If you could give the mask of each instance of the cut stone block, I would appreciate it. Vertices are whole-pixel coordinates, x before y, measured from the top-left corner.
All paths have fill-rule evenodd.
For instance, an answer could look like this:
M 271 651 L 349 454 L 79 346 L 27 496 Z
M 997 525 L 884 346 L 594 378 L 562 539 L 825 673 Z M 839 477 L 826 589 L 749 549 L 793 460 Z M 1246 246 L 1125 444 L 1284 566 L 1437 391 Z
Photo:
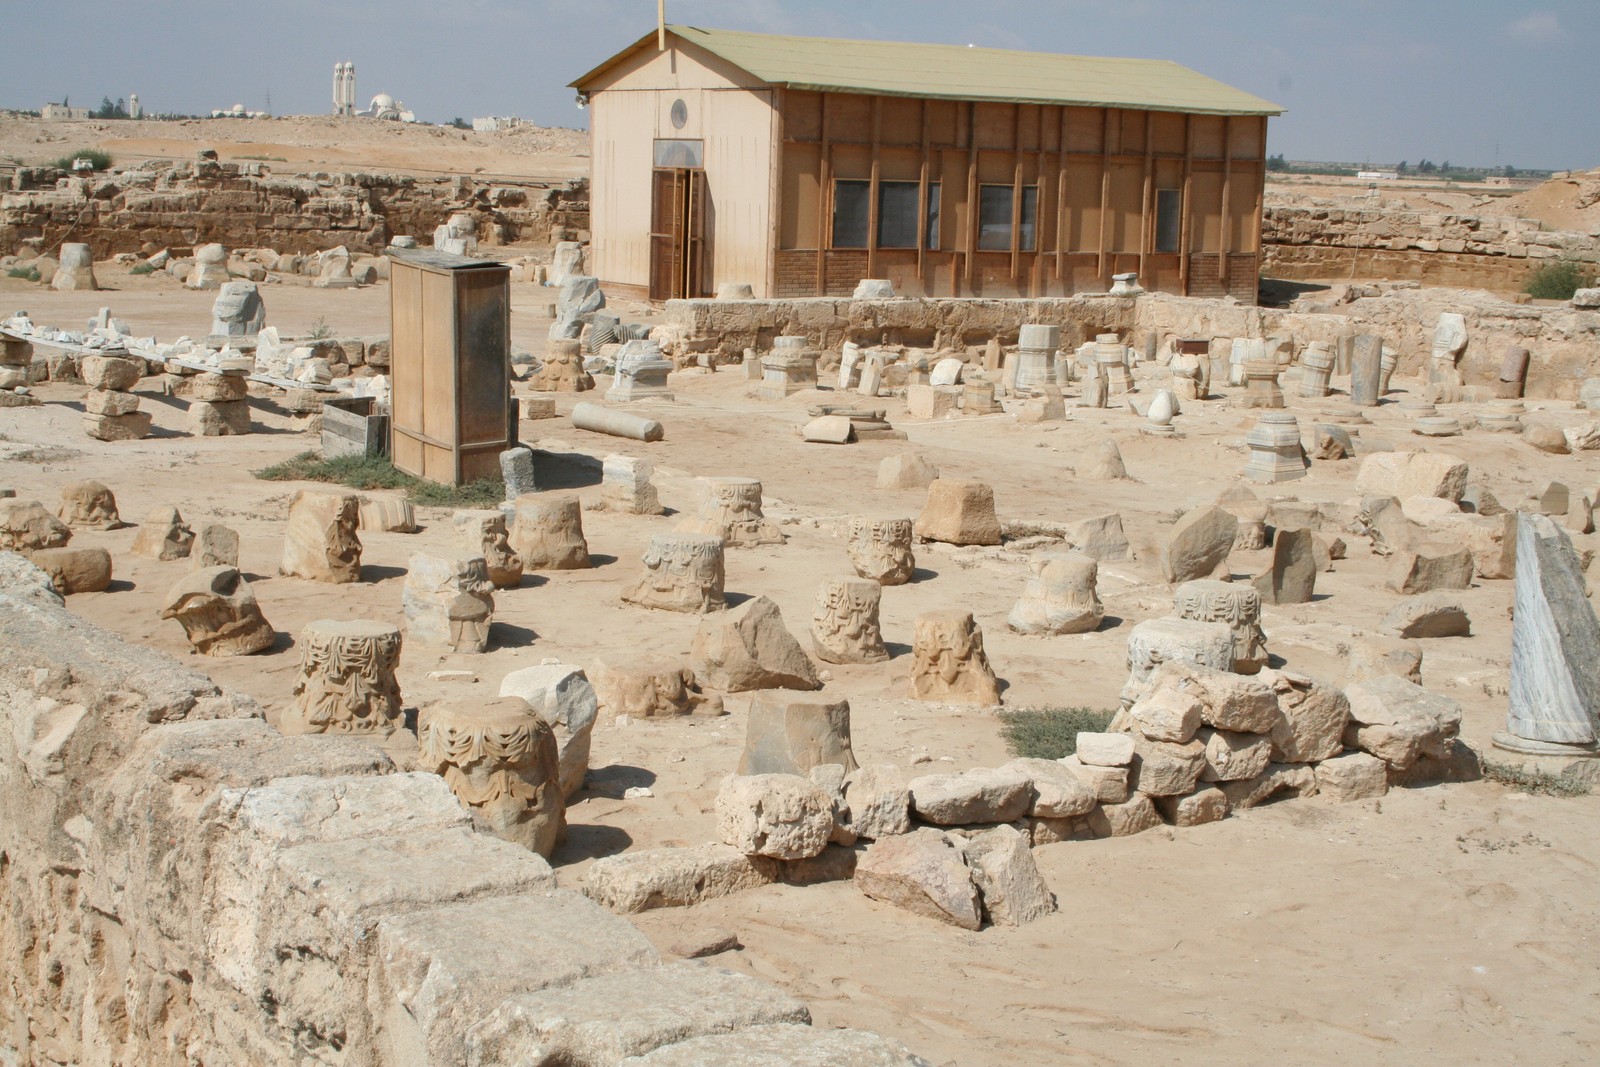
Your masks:
M 912 779 L 908 786 L 914 813 L 923 821 L 945 826 L 1009 822 L 1027 813 L 1032 797 L 1032 785 L 1029 777 L 1013 766 L 997 768 L 975 768 L 957 774 L 924 776 Z
M 1387 636 L 1406 639 L 1471 636 L 1470 621 L 1465 608 L 1457 597 L 1447 591 L 1420 594 L 1406 598 L 1387 613 L 1380 625 L 1380 631 Z
M 1253 778 L 1262 772 L 1271 761 L 1272 743 L 1268 737 L 1257 734 L 1243 734 L 1220 730 L 1202 729 L 1196 738 L 1204 745 L 1205 765 L 1201 772 L 1201 780 L 1207 782 L 1232 781 Z
M 884 838 L 867 847 L 857 864 L 854 882 L 865 895 L 942 922 L 972 930 L 981 928 L 979 893 L 958 841 L 943 832 L 923 827 L 908 834 Z
M 744 854 L 784 860 L 803 859 L 818 855 L 828 843 L 834 827 L 833 805 L 829 796 L 810 779 L 790 774 L 734 775 L 725 780 L 715 800 L 719 838 Z
M 992 924 L 999 926 L 1022 926 L 1055 911 L 1055 901 L 1032 856 L 1028 839 L 1011 826 L 1000 826 L 970 838 L 962 847 L 971 870 L 971 878 L 978 888 L 984 911 Z
M 1177 827 L 1190 827 L 1221 820 L 1229 814 L 1230 806 L 1227 795 L 1223 790 L 1214 786 L 1204 786 L 1194 793 L 1185 796 L 1163 797 L 1155 799 L 1154 803 L 1165 821 Z
M 683 907 L 771 883 L 777 879 L 777 862 L 768 858 L 748 856 L 726 844 L 709 844 L 691 848 L 663 848 L 603 857 L 594 862 L 585 876 L 584 894 L 612 911 L 627 914 L 665 907 Z
M 1196 740 L 1181 744 L 1148 740 L 1137 736 L 1135 740 L 1136 756 L 1130 783 L 1135 790 L 1150 797 L 1188 794 L 1193 791 L 1206 764 L 1204 744 Z
M 803 1003 L 762 980 L 699 963 L 679 962 L 582 980 L 570 986 L 512 996 L 470 1029 L 466 1044 L 469 1064 L 551 1064 L 588 1065 L 611 1064 L 695 1038 L 773 1024 L 809 1025 L 810 1013 Z
M 1388 769 L 1383 760 L 1364 752 L 1352 752 L 1322 761 L 1315 768 L 1317 792 L 1339 802 L 1345 802 L 1382 797 L 1388 791 Z
M 1312 768 L 1307 765 L 1270 764 L 1260 775 L 1248 780 L 1222 783 L 1217 787 L 1227 796 L 1231 811 L 1237 812 L 1256 806 L 1284 792 L 1294 797 L 1308 797 L 1316 793 L 1316 779 Z
M 1445 760 L 1460 730 L 1461 706 L 1456 701 L 1425 689 L 1397 676 L 1386 676 L 1356 683 L 1345 690 L 1350 706 L 1350 721 L 1345 730 L 1344 745 L 1371 753 L 1397 769 L 1405 770 L 1422 755 Z

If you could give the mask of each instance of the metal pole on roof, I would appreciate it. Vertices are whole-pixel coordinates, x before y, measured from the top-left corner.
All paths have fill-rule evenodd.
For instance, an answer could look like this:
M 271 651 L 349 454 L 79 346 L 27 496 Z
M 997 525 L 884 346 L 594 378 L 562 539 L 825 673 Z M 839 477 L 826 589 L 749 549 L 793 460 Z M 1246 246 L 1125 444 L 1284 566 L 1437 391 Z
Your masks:
M 658 0 L 658 51 L 666 51 L 666 43 L 665 0 Z

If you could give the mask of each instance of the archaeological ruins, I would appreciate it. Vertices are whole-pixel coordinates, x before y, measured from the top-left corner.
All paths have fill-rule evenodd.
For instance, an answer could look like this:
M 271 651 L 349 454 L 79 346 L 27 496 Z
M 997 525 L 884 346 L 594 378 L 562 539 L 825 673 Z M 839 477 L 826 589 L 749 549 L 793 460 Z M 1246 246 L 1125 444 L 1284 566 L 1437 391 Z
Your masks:
M 780 37 L 667 25 L 576 79 L 594 133 L 539 131 L 536 151 L 470 158 L 535 134 L 391 122 L 385 135 L 460 173 L 441 178 L 368 141 L 306 169 L 248 158 L 217 120 L 190 152 L 78 175 L 30 159 L 0 179 L 0 1064 L 27 1065 L 965 1065 L 1186 1062 L 1582 1062 L 1600 1040 L 1593 1004 L 1600 725 L 1600 289 L 1544 300 L 1519 291 L 1540 262 L 1600 263 L 1600 236 L 1509 214 L 1537 198 L 1279 184 L 1267 172 L 1271 104 L 1171 63 Z M 302 124 L 335 144 L 367 128 L 339 62 L 333 117 Z M 1600 171 L 1556 179 L 1600 205 Z

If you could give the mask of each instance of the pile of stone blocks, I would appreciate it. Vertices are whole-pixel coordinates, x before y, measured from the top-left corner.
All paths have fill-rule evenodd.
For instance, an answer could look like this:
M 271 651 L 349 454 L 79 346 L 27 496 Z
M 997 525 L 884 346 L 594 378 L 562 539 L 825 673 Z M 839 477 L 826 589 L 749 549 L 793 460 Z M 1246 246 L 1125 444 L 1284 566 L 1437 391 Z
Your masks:
M 83 382 L 92 388 L 84 400 L 84 428 L 88 436 L 104 441 L 134 440 L 148 436 L 153 417 L 139 410 L 139 398 L 131 391 L 145 373 L 146 365 L 142 359 L 108 355 L 85 356 L 78 366 Z

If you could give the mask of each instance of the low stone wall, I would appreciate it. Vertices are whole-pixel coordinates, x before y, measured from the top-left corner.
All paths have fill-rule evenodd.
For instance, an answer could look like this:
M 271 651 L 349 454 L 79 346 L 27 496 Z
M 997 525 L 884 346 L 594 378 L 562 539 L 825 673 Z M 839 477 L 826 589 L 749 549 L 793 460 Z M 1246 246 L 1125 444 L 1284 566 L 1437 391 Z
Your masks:
M 0 555 L 0 890 L 0 1062 L 23 1065 L 248 1063 L 262 1065 L 599 1064 L 683 1043 L 678 1062 L 803 1062 L 921 1064 L 901 1046 L 870 1033 L 811 1030 L 805 1005 L 762 982 L 693 962 L 666 963 L 637 929 L 578 894 L 557 888 L 549 864 L 525 848 L 477 833 L 441 777 L 399 771 L 378 745 L 351 737 L 280 737 L 253 703 L 158 653 L 135 647 L 70 615 L 38 569 L 12 553 Z
M 1262 213 L 1263 276 L 1288 279 L 1406 279 L 1428 285 L 1520 290 L 1532 272 L 1549 260 L 1568 259 L 1591 264 L 1600 263 L 1600 235 L 1543 230 L 1537 220 L 1497 216 L 1391 210 L 1382 208 L 1351 208 L 1331 201 L 1267 205 Z
M 1465 317 L 1470 341 L 1458 365 L 1465 384 L 1493 389 L 1506 348 L 1516 345 L 1531 352 L 1525 395 L 1575 400 L 1585 378 L 1600 375 L 1600 312 L 1559 307 L 1514 304 L 1480 291 L 1427 289 L 1412 285 L 1366 287 L 1326 294 L 1312 293 L 1289 309 L 1272 309 L 1154 294 L 1138 297 L 1132 326 L 1156 332 L 1161 344 L 1174 337 L 1219 339 L 1262 338 L 1276 334 L 1293 337 L 1297 348 L 1313 341 L 1333 342 L 1344 333 L 1375 333 L 1401 356 L 1396 373 L 1404 378 L 1423 372 L 1431 351 L 1433 333 L 1442 312 L 1458 312 Z
M 372 252 L 381 251 L 393 235 L 408 234 L 425 239 L 455 211 L 477 216 L 480 241 L 499 243 L 549 243 L 588 230 L 588 183 L 480 182 L 468 177 L 426 179 L 393 174 L 362 173 L 275 175 L 262 163 L 183 162 L 159 161 L 107 175 L 80 178 L 47 168 L 20 168 L 13 191 L 0 196 L 0 251 L 15 251 L 27 240 L 49 249 L 64 240 L 88 243 L 97 259 L 119 253 L 186 247 L 215 241 L 229 247 L 268 247 L 284 253 L 308 253 L 339 245 Z
M 887 344 L 933 349 L 959 349 L 998 338 L 1004 343 L 1015 344 L 1022 324 L 1045 323 L 1062 325 L 1062 346 L 1075 347 L 1102 332 L 1120 332 L 1132 325 L 1134 300 L 1100 294 L 1045 299 L 917 298 L 866 300 L 831 298 L 768 300 L 673 300 L 666 303 L 666 323 L 686 339 L 705 341 L 700 350 L 714 350 L 726 357 L 737 357 L 746 348 L 767 351 L 779 335 L 804 335 L 816 346 L 837 349 L 847 340 L 866 345 Z

